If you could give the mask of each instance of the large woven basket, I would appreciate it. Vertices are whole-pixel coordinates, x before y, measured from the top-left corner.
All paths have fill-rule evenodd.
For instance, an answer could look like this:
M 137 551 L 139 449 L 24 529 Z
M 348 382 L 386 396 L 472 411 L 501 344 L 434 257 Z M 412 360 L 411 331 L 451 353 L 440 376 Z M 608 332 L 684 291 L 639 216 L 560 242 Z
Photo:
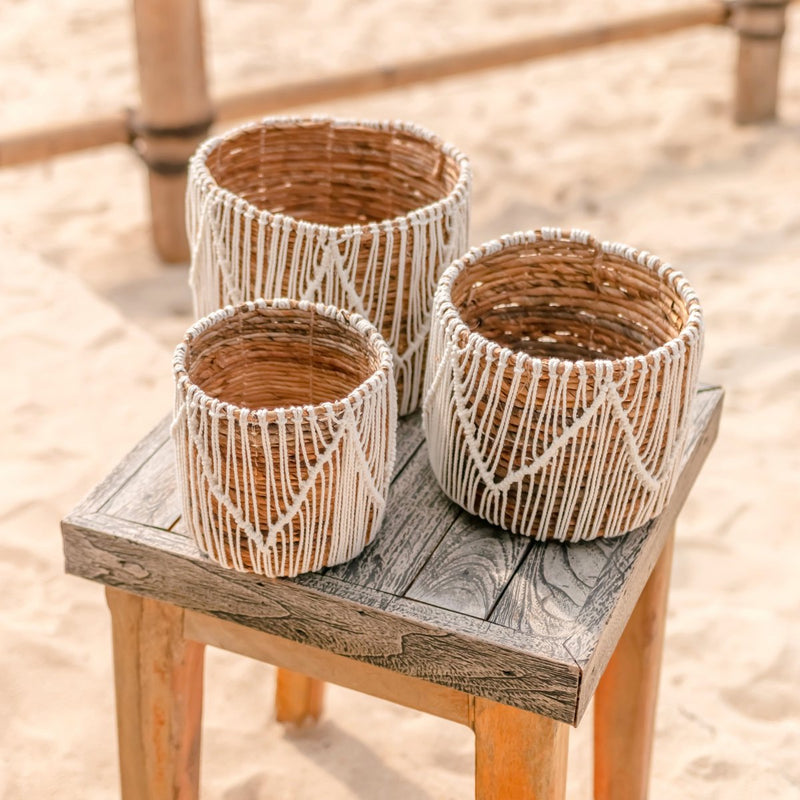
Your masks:
M 546 229 L 508 236 L 475 249 L 446 269 L 435 295 L 423 419 L 433 470 L 444 491 L 466 510 L 508 530 L 540 539 L 574 540 L 617 535 L 636 528 L 659 513 L 670 496 L 682 452 L 701 353 L 703 329 L 699 300 L 683 276 L 654 256 L 623 245 L 597 242 L 584 232 Z
M 224 566 L 272 576 L 291 576 L 352 558 L 371 540 L 381 523 L 395 455 L 396 401 L 390 350 L 376 329 L 362 317 L 326 305 L 284 300 L 261 300 L 219 310 L 194 324 L 176 350 L 174 360 L 176 392 L 173 432 L 185 520 L 202 551 Z
M 400 414 L 411 413 L 420 403 L 432 299 L 438 278 L 449 263 L 466 249 L 471 172 L 466 157 L 433 134 L 408 123 L 351 121 L 323 118 L 271 118 L 239 128 L 204 143 L 190 162 L 187 201 L 187 225 L 192 254 L 192 286 L 197 317 L 223 306 L 261 297 L 285 296 L 320 301 L 358 312 L 376 325 L 393 351 Z

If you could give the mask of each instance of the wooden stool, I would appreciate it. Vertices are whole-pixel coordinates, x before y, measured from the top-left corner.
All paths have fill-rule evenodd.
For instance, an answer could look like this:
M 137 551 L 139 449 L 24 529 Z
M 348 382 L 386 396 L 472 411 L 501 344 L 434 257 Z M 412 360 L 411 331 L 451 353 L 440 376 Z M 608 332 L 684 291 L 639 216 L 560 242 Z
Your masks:
M 167 419 L 155 429 L 62 524 L 67 572 L 106 584 L 112 619 L 122 793 L 125 800 L 196 799 L 198 790 L 204 644 L 210 644 L 278 665 L 278 719 L 296 722 L 321 714 L 323 679 L 471 726 L 476 736 L 476 797 L 485 800 L 564 798 L 569 725 L 577 725 L 595 691 L 595 798 L 623 800 L 646 797 L 675 518 L 716 436 L 722 401 L 720 388 L 703 388 L 698 394 L 682 471 L 671 500 L 661 517 L 621 538 L 573 544 L 541 543 L 500 532 L 463 512 L 443 496 L 431 474 L 418 417 L 403 419 L 398 432 L 398 465 L 380 537 L 356 560 L 321 573 L 275 580 L 224 570 L 200 555 L 181 522 Z

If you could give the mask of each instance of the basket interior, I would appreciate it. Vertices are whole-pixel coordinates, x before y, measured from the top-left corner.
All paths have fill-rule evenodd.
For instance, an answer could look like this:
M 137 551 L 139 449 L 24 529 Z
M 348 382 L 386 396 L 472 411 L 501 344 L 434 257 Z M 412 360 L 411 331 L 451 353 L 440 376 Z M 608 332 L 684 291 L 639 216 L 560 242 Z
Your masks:
M 231 404 L 252 409 L 264 409 L 331 402 L 344 398 L 380 368 L 380 354 L 352 327 L 314 311 L 295 308 L 284 309 L 268 307 L 251 311 L 241 311 L 208 329 L 191 341 L 186 354 L 186 368 L 190 380 L 210 396 Z
M 567 241 L 538 241 L 511 246 L 463 269 L 452 285 L 452 300 L 461 317 L 470 329 L 503 346 L 537 357 L 570 360 L 617 359 L 645 354 L 677 336 L 689 318 L 685 300 L 654 272 L 621 256 L 606 254 L 588 245 Z
M 220 143 L 208 156 L 207 167 L 218 185 L 244 198 L 261 210 L 284 214 L 310 222 L 335 226 L 376 222 L 400 216 L 444 198 L 456 187 L 459 174 L 458 161 L 442 152 L 441 147 L 409 132 L 397 130 L 378 130 L 367 126 L 334 124 L 329 121 L 263 125 L 242 131 Z

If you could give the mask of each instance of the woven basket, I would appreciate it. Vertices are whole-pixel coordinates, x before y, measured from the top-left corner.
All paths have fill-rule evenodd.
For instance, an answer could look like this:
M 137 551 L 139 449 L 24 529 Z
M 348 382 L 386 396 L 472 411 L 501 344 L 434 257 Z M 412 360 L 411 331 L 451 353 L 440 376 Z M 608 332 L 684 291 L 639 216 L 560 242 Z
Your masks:
M 190 162 L 186 220 L 192 253 L 192 286 L 197 317 L 223 306 L 261 297 L 290 297 L 320 301 L 357 312 L 375 324 L 392 348 L 400 414 L 411 413 L 420 403 L 432 298 L 439 276 L 451 261 L 466 250 L 471 173 L 466 156 L 425 130 L 407 123 L 347 121 L 323 118 L 267 118 L 205 142 Z
M 380 527 L 395 455 L 396 401 L 390 350 L 376 329 L 362 317 L 320 304 L 282 299 L 269 301 L 261 300 L 219 310 L 199 321 L 188 332 L 174 354 L 176 397 L 173 431 L 185 520 L 202 551 L 224 566 L 271 576 L 290 576 L 348 560 L 359 553 Z
M 614 243 L 599 243 L 584 232 L 546 229 L 508 236 L 475 249 L 446 269 L 435 295 L 423 419 L 433 471 L 445 492 L 466 510 L 508 530 L 541 539 L 575 540 L 618 535 L 635 528 L 660 513 L 670 495 L 682 452 L 702 348 L 702 318 L 698 299 L 682 274 L 647 253 Z

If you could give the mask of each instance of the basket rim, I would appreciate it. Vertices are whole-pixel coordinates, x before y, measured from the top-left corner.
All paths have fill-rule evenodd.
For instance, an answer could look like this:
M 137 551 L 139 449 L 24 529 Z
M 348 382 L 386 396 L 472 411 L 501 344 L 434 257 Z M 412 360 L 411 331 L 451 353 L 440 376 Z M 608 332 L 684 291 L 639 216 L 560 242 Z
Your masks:
M 415 123 L 401 120 L 376 120 L 348 118 L 325 115 L 280 115 L 265 117 L 239 125 L 202 143 L 189 161 L 189 183 L 200 183 L 205 191 L 225 202 L 237 205 L 253 218 L 265 222 L 271 219 L 278 223 L 306 233 L 317 232 L 336 235 L 343 232 L 347 235 L 359 235 L 365 233 L 376 235 L 382 231 L 407 226 L 408 221 L 416 218 L 433 219 L 444 213 L 445 209 L 468 201 L 472 177 L 470 160 L 463 152 L 431 131 Z M 324 122 L 334 127 L 359 127 L 388 132 L 396 131 L 411 135 L 438 148 L 444 155 L 454 160 L 460 170 L 455 185 L 449 193 L 431 203 L 382 220 L 348 224 L 341 226 L 311 222 L 302 218 L 261 208 L 219 184 L 211 173 L 206 161 L 218 146 L 244 133 L 264 127 L 287 128 Z
M 566 370 L 595 371 L 612 375 L 615 367 L 623 366 L 627 369 L 649 366 L 657 359 L 679 348 L 688 348 L 692 343 L 700 340 L 703 330 L 703 318 L 699 298 L 683 273 L 649 252 L 616 242 L 598 240 L 585 230 L 574 228 L 565 233 L 559 227 L 543 227 L 537 229 L 507 234 L 472 248 L 465 254 L 451 263 L 441 276 L 434 295 L 433 315 L 441 321 L 446 331 L 448 340 L 460 341 L 465 338 L 473 350 L 479 348 L 490 357 L 513 359 L 522 369 L 531 370 L 539 365 L 551 372 L 562 373 Z M 451 298 L 452 287 L 458 276 L 472 265 L 507 249 L 523 244 L 531 244 L 543 241 L 561 241 L 578 243 L 600 249 L 607 254 L 617 255 L 657 273 L 663 282 L 671 284 L 685 303 L 688 314 L 687 321 L 676 336 L 643 354 L 614 358 L 588 359 L 539 358 L 528 353 L 502 345 L 471 329 L 462 318 Z
M 327 304 L 287 298 L 261 299 L 229 305 L 215 311 L 194 323 L 187 331 L 175 350 L 173 358 L 173 371 L 176 387 L 184 393 L 184 402 L 202 406 L 213 416 L 228 417 L 233 413 L 243 422 L 254 423 L 283 421 L 290 416 L 297 424 L 306 419 L 337 415 L 348 409 L 355 410 L 368 397 L 382 390 L 393 376 L 392 355 L 389 346 L 374 325 L 361 315 Z M 359 334 L 378 355 L 379 365 L 371 375 L 345 395 L 326 402 L 254 409 L 212 397 L 190 379 L 186 365 L 187 350 L 191 342 L 207 331 L 227 320 L 246 312 L 269 308 L 280 309 L 296 309 L 304 312 L 313 311 L 336 321 Z

